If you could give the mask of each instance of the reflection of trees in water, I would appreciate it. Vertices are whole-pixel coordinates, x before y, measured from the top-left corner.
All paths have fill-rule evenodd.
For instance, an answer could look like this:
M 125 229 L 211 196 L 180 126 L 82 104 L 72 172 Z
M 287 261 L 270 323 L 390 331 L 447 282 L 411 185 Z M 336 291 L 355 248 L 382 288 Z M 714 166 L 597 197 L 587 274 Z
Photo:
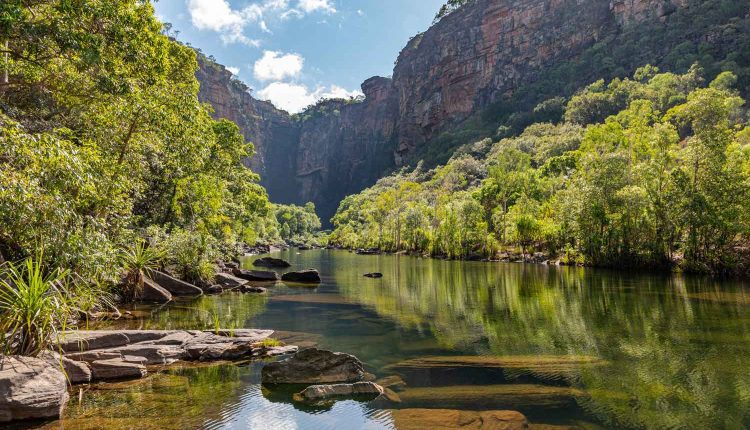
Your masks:
M 591 396 L 583 405 L 606 423 L 614 426 L 658 428 L 740 428 L 750 425 L 750 323 L 750 311 L 745 294 L 735 285 L 694 278 L 640 275 L 636 276 L 615 272 L 523 265 L 485 265 L 473 263 L 390 257 L 379 257 L 378 268 L 385 276 L 382 281 L 365 282 L 344 263 L 336 273 L 336 281 L 344 294 L 373 307 L 380 314 L 410 328 L 430 329 L 442 344 L 461 350 L 472 348 L 476 354 L 509 355 L 531 354 L 546 355 L 590 355 L 606 358 L 612 365 L 582 369 L 580 384 Z
M 120 321 L 113 324 L 118 328 L 159 329 L 163 330 L 182 329 L 209 330 L 217 328 L 228 329 L 250 327 L 250 321 L 256 316 L 265 311 L 268 298 L 264 295 L 252 294 L 226 293 L 218 296 L 202 296 L 196 299 L 187 301 L 183 300 L 160 307 L 146 309 L 146 317 L 128 321 Z M 140 315 L 145 311 L 139 311 Z
M 227 411 L 239 402 L 243 384 L 242 377 L 249 370 L 232 365 L 180 369 L 153 375 L 145 379 L 136 381 L 102 385 L 89 391 L 84 395 L 82 404 L 71 402 L 66 412 L 65 427 L 80 429 L 118 428 L 161 429 L 201 428 L 209 423 L 221 422 Z M 50 424 L 50 428 L 60 427 L 58 424 Z

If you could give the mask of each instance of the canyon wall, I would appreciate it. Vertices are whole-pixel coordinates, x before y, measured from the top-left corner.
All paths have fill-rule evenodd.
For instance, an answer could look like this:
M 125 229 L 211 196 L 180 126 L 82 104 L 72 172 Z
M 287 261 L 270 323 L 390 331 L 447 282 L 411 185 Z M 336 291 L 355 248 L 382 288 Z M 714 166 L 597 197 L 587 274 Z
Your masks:
M 445 17 L 424 33 L 412 39 L 399 55 L 392 78 L 373 77 L 362 84 L 365 100 L 357 102 L 337 100 L 321 103 L 316 108 L 295 117 L 253 98 L 242 84 L 231 79 L 231 74 L 221 66 L 203 61 L 198 76 L 202 84 L 200 97 L 214 106 L 217 115 L 238 122 L 247 139 L 255 144 L 257 155 L 249 165 L 259 173 L 273 201 L 300 203 L 314 201 L 324 223 L 333 215 L 341 199 L 368 186 L 393 169 L 414 164 L 424 149 L 442 133 L 459 128 L 474 115 L 491 105 L 497 105 L 521 87 L 536 82 L 556 64 L 577 58 L 607 35 L 611 43 L 629 28 L 646 21 L 656 25 L 669 25 L 670 15 L 680 8 L 690 7 L 687 0 L 476 0 Z M 568 87 L 577 88 L 590 82 L 583 76 Z

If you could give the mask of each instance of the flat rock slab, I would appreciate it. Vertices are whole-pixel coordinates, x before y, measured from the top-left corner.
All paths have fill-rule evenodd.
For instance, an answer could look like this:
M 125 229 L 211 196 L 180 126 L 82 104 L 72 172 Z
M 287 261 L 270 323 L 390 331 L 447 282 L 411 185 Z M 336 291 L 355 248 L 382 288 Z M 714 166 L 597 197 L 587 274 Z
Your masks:
M 365 375 L 363 364 L 355 357 L 349 354 L 339 353 L 314 348 L 310 348 L 298 352 L 293 356 L 284 360 L 267 364 L 262 370 L 262 382 L 272 384 L 321 384 L 358 382 L 363 380 Z
M 5 356 L 0 358 L 0 422 L 8 422 L 18 420 L 59 418 L 63 411 L 69 399 L 66 377 L 61 370 L 42 359 L 37 358 L 13 356 Z
M 292 267 L 290 263 L 282 259 L 275 258 L 269 257 L 264 257 L 254 261 L 253 265 L 257 267 L 281 268 L 285 268 Z
M 371 400 L 383 394 L 384 388 L 372 382 L 358 382 L 351 384 L 315 385 L 308 387 L 300 393 L 296 393 L 293 397 L 294 400 L 300 402 L 316 402 L 325 400 L 349 398 L 361 396 L 366 396 Z
M 175 296 L 199 296 L 203 294 L 202 290 L 196 286 L 159 271 L 151 271 L 150 274 L 153 280 L 159 285 Z
M 529 424 L 525 416 L 519 412 L 499 410 L 477 412 L 473 411 L 442 409 L 402 409 L 390 411 L 393 419 L 395 428 L 399 430 L 421 430 L 425 429 L 438 430 L 470 429 L 475 430 L 524 430 L 529 429 Z
M 318 271 L 314 269 L 309 269 L 301 271 L 288 272 L 282 275 L 281 279 L 286 282 L 302 283 L 311 284 L 318 284 L 322 282 L 320 275 Z
M 97 380 L 108 380 L 125 379 L 140 378 L 148 374 L 144 364 L 140 363 L 129 362 L 122 359 L 108 359 L 91 362 L 91 369 L 93 374 L 93 378 Z
M 236 330 L 218 330 L 213 332 L 186 330 L 164 330 L 82 331 L 65 333 L 60 345 L 67 359 L 84 366 L 88 363 L 94 380 L 130 378 L 142 376 L 140 370 L 145 365 L 167 365 L 179 360 L 231 360 L 261 356 L 271 356 L 268 349 L 259 344 L 272 335 L 273 330 L 238 329 Z M 284 349 L 282 353 L 289 353 L 292 349 Z
M 270 271 L 253 270 L 235 269 L 234 268 L 233 273 L 235 277 L 248 281 L 259 282 L 274 282 L 280 280 L 280 276 L 276 272 Z
M 56 352 L 50 351 L 44 351 L 38 356 L 51 365 L 56 367 L 63 371 L 71 384 L 89 383 L 92 378 L 92 373 L 87 362 L 77 361 L 63 356 Z

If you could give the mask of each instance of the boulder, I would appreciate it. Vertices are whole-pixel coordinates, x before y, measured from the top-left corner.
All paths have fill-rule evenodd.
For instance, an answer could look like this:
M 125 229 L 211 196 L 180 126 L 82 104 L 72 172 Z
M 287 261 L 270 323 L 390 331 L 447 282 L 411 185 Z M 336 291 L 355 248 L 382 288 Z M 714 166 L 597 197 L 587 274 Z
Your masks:
M 37 358 L 14 356 L 5 356 L 0 359 L 0 422 L 7 422 L 28 419 L 47 419 L 60 417 L 69 399 L 66 377 L 61 370 L 42 359 Z
M 356 396 L 371 396 L 370 400 L 383 394 L 384 390 L 382 387 L 372 382 L 359 382 L 351 384 L 317 385 L 310 386 L 301 392 L 294 394 L 293 399 L 299 402 L 315 402 L 325 400 L 340 398 L 350 398 Z
M 241 267 L 240 266 L 240 264 L 236 262 L 232 261 L 230 262 L 225 262 L 224 264 L 224 268 L 230 270 Z
M 50 351 L 44 351 L 39 357 L 47 362 L 51 365 L 56 367 L 62 370 L 71 384 L 87 383 L 91 381 L 92 377 L 92 373 L 87 363 L 80 361 L 75 361 L 69 358 L 62 356 L 56 352 Z
M 314 348 L 310 348 L 298 352 L 294 355 L 284 360 L 267 364 L 262 370 L 262 382 L 273 384 L 281 383 L 286 384 L 321 384 L 359 382 L 363 380 L 365 375 L 363 364 L 355 357 L 349 354 L 339 353 Z
M 267 292 L 266 288 L 255 286 L 244 286 L 239 290 L 243 293 L 264 294 Z
M 529 428 L 529 424 L 525 416 L 519 412 L 514 411 L 494 410 L 476 412 L 474 411 L 442 409 L 403 409 L 391 411 L 394 427 L 400 430 L 420 430 L 424 429 L 439 430 L 469 429 L 484 430 L 524 430 Z
M 225 290 L 219 285 L 214 285 L 204 290 L 204 294 L 213 295 L 222 294 Z
M 247 281 L 262 282 L 274 282 L 280 280 L 279 276 L 276 272 L 268 271 L 248 270 L 238 269 L 234 269 L 233 273 L 236 277 Z
M 140 378 L 146 375 L 147 371 L 145 365 L 141 363 L 128 362 L 123 359 L 109 359 L 107 360 L 99 360 L 91 363 L 91 367 L 93 379 L 98 380 L 109 380 L 135 378 Z
M 253 265 L 258 267 L 281 268 L 286 268 L 291 267 L 291 264 L 286 261 L 282 259 L 275 258 L 269 257 L 264 257 L 254 261 Z
M 155 282 L 175 296 L 199 296 L 203 294 L 202 290 L 194 285 L 173 277 L 165 273 L 158 271 L 151 271 L 150 274 L 152 278 Z
M 231 274 L 225 273 L 218 273 L 215 277 L 215 282 L 219 285 L 225 288 L 231 289 L 240 287 L 246 284 L 247 281 Z
M 315 284 L 321 282 L 321 278 L 319 272 L 314 269 L 309 269 L 301 271 L 289 272 L 282 275 L 282 280 L 287 282 L 306 283 L 311 283 Z
M 141 301 L 147 302 L 166 303 L 173 299 L 172 294 L 164 288 L 159 285 L 154 281 L 145 277 L 143 289 L 138 293 L 136 298 Z
M 383 274 L 382 273 L 374 272 L 372 273 L 367 273 L 363 276 L 370 278 L 382 278 L 383 276 Z

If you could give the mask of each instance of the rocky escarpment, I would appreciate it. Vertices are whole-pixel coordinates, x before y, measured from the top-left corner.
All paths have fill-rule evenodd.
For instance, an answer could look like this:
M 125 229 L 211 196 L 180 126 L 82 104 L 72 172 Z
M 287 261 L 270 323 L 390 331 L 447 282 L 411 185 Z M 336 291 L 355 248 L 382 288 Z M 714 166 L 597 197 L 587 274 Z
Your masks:
M 250 164 L 258 171 L 273 201 L 302 203 L 313 200 L 324 223 L 332 216 L 343 196 L 362 190 L 390 171 L 425 158 L 429 162 L 439 162 L 459 144 L 470 143 L 470 139 L 495 135 L 493 131 L 522 109 L 530 112 L 536 103 L 553 96 L 564 96 L 597 79 L 626 75 L 646 63 L 661 65 L 666 69 L 688 68 L 692 62 L 705 59 L 708 50 L 716 61 L 741 48 L 738 41 L 747 40 L 750 0 L 737 1 L 727 12 L 713 6 L 710 0 L 475 0 L 436 23 L 432 28 L 412 39 L 400 54 L 392 78 L 372 77 L 361 86 L 366 98 L 360 102 L 330 100 L 294 117 L 252 97 L 224 68 L 203 61 L 198 76 L 202 84 L 201 98 L 215 106 L 217 116 L 237 121 L 247 139 L 254 142 L 259 156 Z M 440 140 L 448 133 L 470 129 L 447 143 Z M 736 55 L 733 64 L 750 62 Z M 671 53 L 686 60 L 681 63 L 670 57 Z

